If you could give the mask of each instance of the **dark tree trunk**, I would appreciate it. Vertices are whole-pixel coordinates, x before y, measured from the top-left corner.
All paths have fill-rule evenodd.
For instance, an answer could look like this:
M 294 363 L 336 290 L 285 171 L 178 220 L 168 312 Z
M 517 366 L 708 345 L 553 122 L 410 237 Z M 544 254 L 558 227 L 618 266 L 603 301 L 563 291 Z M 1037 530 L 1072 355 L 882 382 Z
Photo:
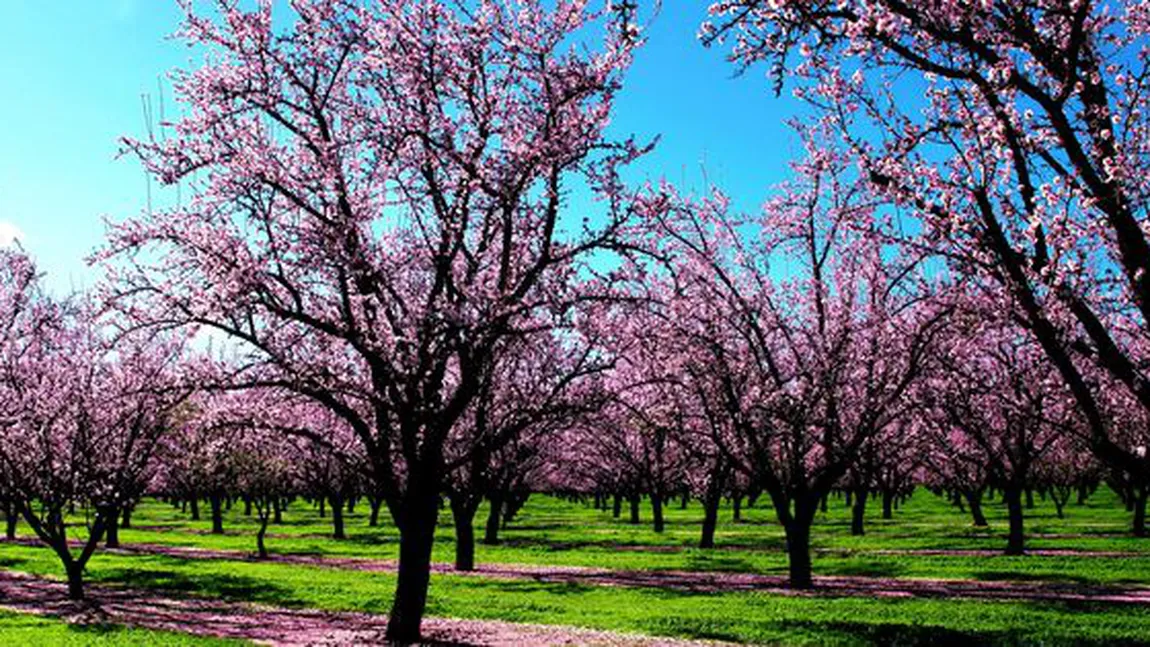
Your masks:
M 321 518 L 326 518 L 326 498 L 320 495 L 318 503 L 318 516 Z
M 244 515 L 248 517 L 252 516 L 253 512 L 252 502 L 251 497 L 245 496 L 244 499 Z
M 824 495 L 820 500 L 820 506 L 819 504 L 820 512 L 825 514 L 828 510 L 828 501 L 829 495 Z
M 854 536 L 861 536 L 866 532 L 864 527 L 866 503 L 870 492 L 865 488 L 861 488 L 856 491 L 852 508 L 851 534 Z
M 721 499 L 721 495 L 717 494 L 707 496 L 704 500 L 704 518 L 700 543 L 700 547 L 705 549 L 714 547 L 714 536 L 716 528 Z
M 680 498 L 680 510 L 687 510 L 690 499 L 689 494 L 683 493 Z
M 277 524 L 282 524 L 282 503 L 280 499 L 276 497 L 273 502 L 273 519 L 272 523 Z
M 471 503 L 465 500 L 457 502 L 454 498 L 450 500 L 455 532 L 456 545 L 455 550 L 455 569 L 461 571 L 473 571 L 475 567 L 475 551 L 474 518 L 478 507 L 477 503 Z
M 403 505 L 401 516 L 397 521 L 400 528 L 400 557 L 397 576 L 397 586 L 386 630 L 386 640 L 391 644 L 405 645 L 418 643 L 421 637 L 421 624 L 426 605 L 435 528 L 439 508 L 438 487 L 412 487 Z
M 200 518 L 200 513 L 198 496 L 191 497 L 189 502 L 191 514 L 191 519 L 194 521 L 199 521 L 201 517 Z
M 212 534 L 223 534 L 222 509 L 222 496 L 218 493 L 212 493 L 209 497 L 212 521 Z
M 651 494 L 651 499 L 653 522 L 653 528 L 656 533 L 662 533 L 665 528 L 663 509 L 663 500 L 661 495 L 657 492 Z
M 257 547 L 259 559 L 267 559 L 268 553 L 265 543 L 265 538 L 270 516 L 266 504 L 263 509 L 258 513 L 260 522 L 260 526 L 257 532 Z
M 810 589 L 813 585 L 812 567 L 810 553 L 810 521 L 804 521 L 800 513 L 785 526 L 789 567 L 789 587 L 796 589 Z
M 612 510 L 613 518 L 617 519 L 621 517 L 622 503 L 622 495 L 618 493 L 613 494 L 613 499 Z
M 1146 516 L 1147 500 L 1148 488 L 1143 487 L 1137 489 L 1135 497 L 1134 514 L 1133 518 L 1132 531 L 1135 537 L 1147 537 Z
M 379 515 L 382 502 L 382 498 L 377 496 L 371 496 L 369 499 L 369 504 L 371 509 L 369 519 L 369 527 L 377 527 L 379 522 Z
M 742 509 L 743 495 L 737 494 L 732 499 L 732 518 L 734 522 L 742 522 Z
M 632 524 L 640 524 L 640 497 L 637 495 L 632 495 L 629 497 L 630 509 L 630 517 L 629 522 Z
M 356 501 L 356 496 L 352 496 L 347 499 L 346 508 L 347 514 L 354 514 L 354 512 Z
M 973 525 L 977 527 L 987 527 L 988 523 L 982 509 L 981 502 L 982 497 L 980 492 L 973 490 L 963 492 L 968 503 L 972 517 Z
M 1025 488 L 1025 505 L 1026 509 L 1033 509 L 1035 504 L 1034 500 L 1033 489 L 1031 488 Z
M 1006 554 L 1011 555 L 1024 555 L 1024 529 L 1022 493 L 1021 488 L 1009 486 L 1003 490 L 1003 498 L 1007 506 L 1009 522 L 1009 533 Z
M 332 494 L 330 499 L 333 527 L 333 538 L 339 540 L 346 539 L 345 529 L 344 531 L 343 500 L 339 494 Z
M 19 505 L 14 501 L 6 503 L 5 512 L 6 510 L 6 539 L 15 539 L 19 517 Z
M 895 497 L 893 491 L 885 490 L 882 494 L 882 519 L 887 520 L 893 519 L 893 510 L 895 501 Z
M 134 504 L 130 504 L 125 506 L 122 513 L 122 519 L 120 525 L 121 528 L 130 529 L 131 527 L 131 518 L 134 507 Z
M 499 532 L 501 524 L 501 519 L 503 503 L 504 498 L 502 492 L 494 492 L 489 497 L 490 506 L 485 526 L 485 532 L 483 542 L 486 545 L 497 545 L 499 542 Z
M 108 522 L 105 531 L 105 546 L 108 548 L 120 548 L 119 535 L 119 513 L 113 510 L 108 516 Z
M 83 577 L 84 565 L 77 562 L 71 562 L 66 565 L 66 569 L 68 584 L 68 599 L 75 601 L 79 601 L 84 599 L 84 584 Z

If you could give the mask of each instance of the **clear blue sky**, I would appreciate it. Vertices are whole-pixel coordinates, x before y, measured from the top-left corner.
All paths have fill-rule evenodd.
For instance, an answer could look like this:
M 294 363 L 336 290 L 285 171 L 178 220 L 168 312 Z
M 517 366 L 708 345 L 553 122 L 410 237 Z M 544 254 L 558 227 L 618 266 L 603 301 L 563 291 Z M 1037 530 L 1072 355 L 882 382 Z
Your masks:
M 82 260 L 102 240 L 104 216 L 119 219 L 137 214 L 145 205 L 146 181 L 137 163 L 129 158 L 116 160 L 118 136 L 143 132 L 141 94 L 157 95 L 157 83 L 170 69 L 187 63 L 192 53 L 180 43 L 167 38 L 177 27 L 178 11 L 171 0 L 0 0 L 0 243 L 15 230 L 48 275 L 49 285 L 59 291 L 90 286 L 97 278 Z M 655 180 L 664 175 L 690 189 L 700 189 L 704 163 L 710 181 L 731 193 L 738 208 L 753 209 L 768 195 L 771 186 L 784 178 L 797 142 L 782 122 L 800 108 L 789 96 L 775 99 L 760 70 L 737 79 L 719 51 L 702 49 L 694 37 L 708 2 L 675 0 L 665 3 L 631 72 L 612 127 L 615 132 L 662 137 L 656 152 L 644 162 L 636 177 Z

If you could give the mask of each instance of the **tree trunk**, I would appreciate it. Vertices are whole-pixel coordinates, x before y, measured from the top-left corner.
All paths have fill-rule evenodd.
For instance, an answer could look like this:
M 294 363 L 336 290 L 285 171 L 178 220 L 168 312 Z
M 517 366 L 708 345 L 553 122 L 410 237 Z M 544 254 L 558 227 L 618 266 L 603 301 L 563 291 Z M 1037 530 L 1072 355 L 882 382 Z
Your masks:
M 320 495 L 318 503 L 318 516 L 321 518 L 326 518 L 326 497 Z
M 200 521 L 200 513 L 198 496 L 194 496 L 190 499 L 189 503 L 191 511 L 191 519 L 194 521 Z
M 680 510 L 687 510 L 690 499 L 689 494 L 683 493 L 680 499 Z
M 489 497 L 490 508 L 485 526 L 485 532 L 483 542 L 486 545 L 497 545 L 499 542 L 499 534 L 503 502 L 503 496 L 502 492 L 491 493 Z
M 714 538 L 721 499 L 721 494 L 709 495 L 704 499 L 704 517 L 700 544 L 700 548 L 708 549 L 714 547 Z
M 732 515 L 733 522 L 742 522 L 742 507 L 743 495 L 737 493 L 732 499 L 732 506 L 733 510 Z
M 349 514 L 354 514 L 354 512 L 356 501 L 356 497 L 352 496 L 347 499 L 346 508 L 346 512 Z
M 893 519 L 893 510 L 895 499 L 894 492 L 885 489 L 882 494 L 882 519 L 887 520 Z
M 68 599 L 75 601 L 79 601 L 84 599 L 83 564 L 76 562 L 71 562 L 66 565 L 66 569 L 68 584 Z
M 270 516 L 265 506 L 259 513 L 260 526 L 257 532 L 257 547 L 259 559 L 267 559 L 268 555 L 265 543 L 265 538 Z
M 963 493 L 968 503 L 972 517 L 973 525 L 977 527 L 987 527 L 988 523 L 981 506 L 981 495 L 978 491 L 971 490 Z
M 131 527 L 131 520 L 134 504 L 130 504 L 123 507 L 122 518 L 120 525 L 121 528 L 130 529 Z
M 1137 489 L 1135 497 L 1134 515 L 1132 529 L 1134 536 L 1139 537 L 1147 537 L 1146 519 L 1147 497 L 1148 489 L 1144 487 Z
M 810 522 L 803 519 L 801 514 L 796 514 L 796 518 L 792 519 L 785 527 L 789 565 L 789 586 L 794 589 L 811 589 L 813 585 L 812 569 L 810 553 Z
M 1033 492 L 1033 488 L 1025 488 L 1025 505 L 1026 509 L 1033 509 L 1035 504 L 1034 499 Z
M 105 531 L 105 546 L 108 548 L 119 548 L 120 546 L 118 531 L 119 531 L 119 513 L 113 510 L 108 516 L 108 522 Z
M 369 519 L 369 527 L 377 527 L 379 520 L 379 514 L 382 503 L 382 497 L 376 496 L 371 496 L 369 498 L 370 510 L 371 508 Z
M 244 500 L 244 516 L 250 517 L 253 513 L 252 502 L 251 497 L 245 495 Z
M 273 501 L 273 523 L 279 525 L 277 524 L 282 524 L 282 504 L 279 498 L 277 496 Z
M 15 539 L 19 517 L 19 507 L 16 502 L 12 501 L 6 503 L 6 539 Z
M 653 528 L 656 533 L 663 533 L 665 526 L 663 511 L 663 500 L 659 493 L 655 492 L 651 494 L 651 499 L 653 522 Z
M 865 532 L 864 525 L 866 504 L 869 494 L 868 488 L 861 488 L 856 491 L 852 508 L 852 513 L 851 532 L 852 536 L 862 536 Z
M 342 497 L 338 494 L 332 494 L 330 500 L 333 528 L 333 538 L 339 540 L 346 539 L 344 524 L 344 510 Z
M 1006 550 L 1006 555 L 1024 555 L 1024 537 L 1022 491 L 1017 487 L 1009 486 L 1003 490 L 1003 497 L 1007 506 L 1009 522 L 1009 529 L 1008 542 Z
M 457 502 L 454 498 L 450 500 L 455 530 L 456 547 L 455 552 L 455 569 L 461 571 L 473 571 L 475 566 L 475 552 L 474 519 L 478 506 L 465 501 Z
M 622 495 L 618 493 L 613 494 L 613 499 L 612 510 L 613 518 L 617 519 L 621 517 L 622 503 Z
M 400 528 L 400 557 L 397 576 L 397 587 L 387 625 L 386 640 L 391 644 L 405 645 L 418 643 L 421 636 L 421 622 L 425 610 L 430 576 L 430 566 L 436 520 L 438 513 L 438 488 L 412 487 L 404 504 Z
M 630 516 L 629 523 L 638 525 L 640 522 L 640 497 L 637 495 L 632 495 L 629 497 L 630 509 Z
M 223 534 L 222 509 L 222 496 L 218 493 L 212 493 L 209 498 L 212 520 L 212 534 Z

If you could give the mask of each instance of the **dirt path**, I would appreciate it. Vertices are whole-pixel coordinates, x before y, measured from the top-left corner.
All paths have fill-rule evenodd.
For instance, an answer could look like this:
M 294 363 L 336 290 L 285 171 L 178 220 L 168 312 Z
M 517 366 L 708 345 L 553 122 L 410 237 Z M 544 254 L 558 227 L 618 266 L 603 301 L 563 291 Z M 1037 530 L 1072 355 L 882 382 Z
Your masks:
M 747 573 L 659 570 L 620 570 L 588 567 L 517 564 L 480 564 L 471 572 L 455 571 L 451 564 L 434 563 L 432 569 L 438 573 L 552 583 L 655 588 L 702 593 L 738 591 L 755 591 L 794 595 L 891 597 L 962 597 L 980 599 L 995 599 L 1096 602 L 1150 605 L 1150 588 L 1106 586 L 1070 583 L 888 578 L 860 576 L 815 576 L 815 590 L 797 591 L 787 587 L 785 576 Z M 396 561 L 292 554 L 273 554 L 266 561 L 275 563 L 376 572 L 395 572 Z M 120 553 L 159 555 L 192 559 L 210 559 L 253 560 L 252 556 L 244 552 L 146 544 L 137 544 L 117 549 Z
M 172 631 L 210 637 L 244 639 L 264 644 L 286 647 L 325 645 L 383 645 L 386 616 L 372 614 L 281 608 L 202 599 L 164 596 L 153 592 L 94 585 L 87 586 L 88 599 L 81 604 L 67 600 L 65 583 L 18 573 L 0 571 L 0 606 L 18 611 L 59 617 L 69 622 L 84 624 L 108 623 L 148 629 Z M 730 643 L 679 640 L 561 626 L 433 618 L 424 620 L 424 634 L 428 645 L 551 646 L 594 645 L 606 647 L 716 647 Z

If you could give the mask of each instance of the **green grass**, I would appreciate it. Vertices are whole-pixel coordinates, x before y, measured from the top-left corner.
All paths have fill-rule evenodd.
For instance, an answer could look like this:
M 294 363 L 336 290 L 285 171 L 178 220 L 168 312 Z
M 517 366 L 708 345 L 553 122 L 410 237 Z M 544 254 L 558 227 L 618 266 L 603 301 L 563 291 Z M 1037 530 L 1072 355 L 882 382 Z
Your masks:
M 574 625 L 664 635 L 787 644 L 1123 644 L 1150 638 L 1150 608 L 1116 605 L 928 599 L 813 598 L 743 592 L 715 594 L 503 580 L 446 575 L 433 577 L 428 613 L 432 615 Z M 967 516 L 923 490 L 886 522 L 873 509 L 866 537 L 850 537 L 848 516 L 840 500 L 815 525 L 815 573 L 915 577 L 1150 585 L 1150 542 L 1127 536 L 1128 516 L 1110 492 L 1099 492 L 1084 506 L 1068 506 L 1066 520 L 1055 519 L 1053 506 L 1040 501 L 1028 514 L 1028 532 L 1056 536 L 1031 538 L 1029 547 L 1138 553 L 1139 557 L 1067 556 L 948 556 L 884 553 L 893 550 L 976 548 L 999 550 L 1005 545 L 1005 521 L 997 501 L 987 504 L 990 529 L 973 529 Z M 716 539 L 721 548 L 709 551 L 695 549 L 702 511 L 696 506 L 668 509 L 668 529 L 662 535 L 583 505 L 535 496 L 504 535 L 505 545 L 477 549 L 479 562 L 585 565 L 632 569 L 682 569 L 785 573 L 781 530 L 766 506 L 747 509 L 745 523 L 732 523 L 727 509 Z M 90 566 L 90 580 L 211 597 L 297 607 L 387 612 L 395 580 L 388 574 L 231 560 L 187 560 L 161 556 L 97 554 Z M 393 559 L 397 553 L 397 533 L 389 524 L 375 529 L 366 527 L 366 506 L 347 518 L 348 541 L 330 540 L 330 523 L 303 502 L 295 503 L 268 541 L 271 551 Z M 194 522 L 169 505 L 149 500 L 134 515 L 135 529 L 122 531 L 121 540 L 252 551 L 255 524 L 236 508 L 228 513 L 225 536 L 208 535 L 210 520 Z M 59 562 L 45 549 L 0 545 L 0 567 L 47 575 L 59 574 Z M 444 515 L 434 558 L 450 562 L 453 549 L 449 514 Z
M 241 641 L 201 638 L 185 634 L 137 629 L 130 629 L 113 625 L 90 624 L 86 625 L 72 624 L 57 619 L 0 610 L 0 644 L 4 645 L 33 647 L 40 646 L 93 647 L 129 645 L 167 647 L 209 647 L 248 644 Z

